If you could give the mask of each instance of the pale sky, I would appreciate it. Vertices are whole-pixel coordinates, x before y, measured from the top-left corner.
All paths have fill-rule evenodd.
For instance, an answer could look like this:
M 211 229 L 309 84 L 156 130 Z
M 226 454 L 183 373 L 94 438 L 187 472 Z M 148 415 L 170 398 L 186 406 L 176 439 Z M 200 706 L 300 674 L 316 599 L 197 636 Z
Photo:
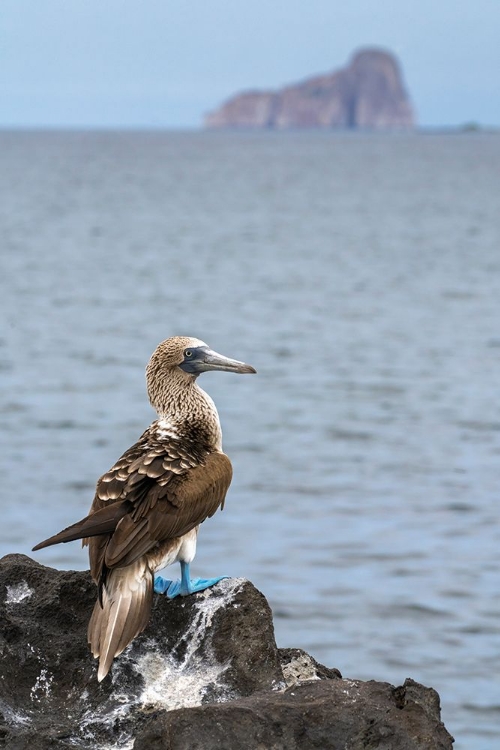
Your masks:
M 1 0 L 0 11 L 0 127 L 66 126 L 75 127 L 199 127 L 203 114 L 234 93 L 249 88 L 272 88 L 344 66 L 357 47 L 379 45 L 397 54 L 421 126 L 447 126 L 473 121 L 488 125 L 500 125 L 500 0 L 350 0 L 349 4 L 335 0 L 64 0 Z

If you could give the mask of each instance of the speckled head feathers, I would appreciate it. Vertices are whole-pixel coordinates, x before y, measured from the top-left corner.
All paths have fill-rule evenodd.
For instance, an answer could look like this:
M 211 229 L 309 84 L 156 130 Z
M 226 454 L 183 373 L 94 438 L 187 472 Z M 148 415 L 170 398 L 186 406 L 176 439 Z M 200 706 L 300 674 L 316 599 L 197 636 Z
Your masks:
M 179 366 L 184 362 L 186 349 L 203 346 L 207 346 L 204 342 L 196 338 L 191 337 L 175 336 L 162 341 L 156 348 L 151 357 L 146 369 L 146 377 L 148 394 L 151 404 L 158 412 L 162 412 L 174 389 L 177 391 L 187 385 L 187 381 L 193 381 L 192 377 L 182 371 Z
M 180 407 L 187 408 L 192 393 L 188 396 L 187 390 L 191 391 L 195 381 L 199 374 L 208 371 L 222 371 L 238 373 L 255 373 L 255 368 L 240 361 L 228 358 L 210 349 L 205 342 L 193 337 L 172 337 L 160 343 L 154 352 L 147 366 L 146 373 L 148 393 L 151 403 L 159 414 L 164 414 L 171 403 L 175 401 L 178 414 L 181 410 Z
M 174 336 L 162 341 L 155 350 L 150 360 L 148 367 L 154 362 L 160 362 L 163 369 L 173 368 L 183 363 L 185 350 L 191 348 L 204 347 L 208 346 L 204 342 L 194 337 Z

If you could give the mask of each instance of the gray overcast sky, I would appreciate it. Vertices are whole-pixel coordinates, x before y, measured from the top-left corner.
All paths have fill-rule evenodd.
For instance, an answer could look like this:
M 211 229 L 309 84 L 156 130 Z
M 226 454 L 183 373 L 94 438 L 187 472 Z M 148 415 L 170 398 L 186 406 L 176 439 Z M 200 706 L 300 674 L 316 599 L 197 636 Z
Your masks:
M 199 126 L 203 114 L 234 93 L 245 88 L 270 88 L 343 66 L 356 48 L 368 45 L 382 46 L 397 53 L 421 125 L 453 125 L 472 120 L 485 124 L 500 125 L 500 0 L 304 0 L 26 0 L 2 0 L 0 7 L 0 126 Z

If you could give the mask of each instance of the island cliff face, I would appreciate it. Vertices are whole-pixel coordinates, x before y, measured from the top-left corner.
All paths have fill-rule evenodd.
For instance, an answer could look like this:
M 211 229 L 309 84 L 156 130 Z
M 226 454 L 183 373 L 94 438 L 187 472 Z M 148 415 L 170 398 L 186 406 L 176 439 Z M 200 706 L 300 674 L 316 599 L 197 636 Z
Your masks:
M 377 130 L 414 128 L 415 124 L 413 110 L 404 86 L 398 62 L 390 52 L 377 49 L 363 49 L 356 53 L 347 67 L 332 73 L 316 76 L 276 91 L 250 91 L 235 95 L 205 118 L 205 126 L 209 128 L 262 128 L 277 129 L 310 128 L 368 129 Z

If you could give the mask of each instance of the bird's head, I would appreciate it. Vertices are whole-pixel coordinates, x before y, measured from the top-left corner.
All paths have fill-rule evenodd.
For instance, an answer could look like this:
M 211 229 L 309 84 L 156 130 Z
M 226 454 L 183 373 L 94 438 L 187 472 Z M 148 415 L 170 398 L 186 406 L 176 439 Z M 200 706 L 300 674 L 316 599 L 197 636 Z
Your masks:
M 228 358 L 210 349 L 206 343 L 196 338 L 175 336 L 165 340 L 159 344 L 151 357 L 146 370 L 148 393 L 152 404 L 156 407 L 158 403 L 158 396 L 164 393 L 170 383 L 184 381 L 194 381 L 200 373 L 215 370 L 244 374 L 257 372 L 253 367 L 240 361 Z

